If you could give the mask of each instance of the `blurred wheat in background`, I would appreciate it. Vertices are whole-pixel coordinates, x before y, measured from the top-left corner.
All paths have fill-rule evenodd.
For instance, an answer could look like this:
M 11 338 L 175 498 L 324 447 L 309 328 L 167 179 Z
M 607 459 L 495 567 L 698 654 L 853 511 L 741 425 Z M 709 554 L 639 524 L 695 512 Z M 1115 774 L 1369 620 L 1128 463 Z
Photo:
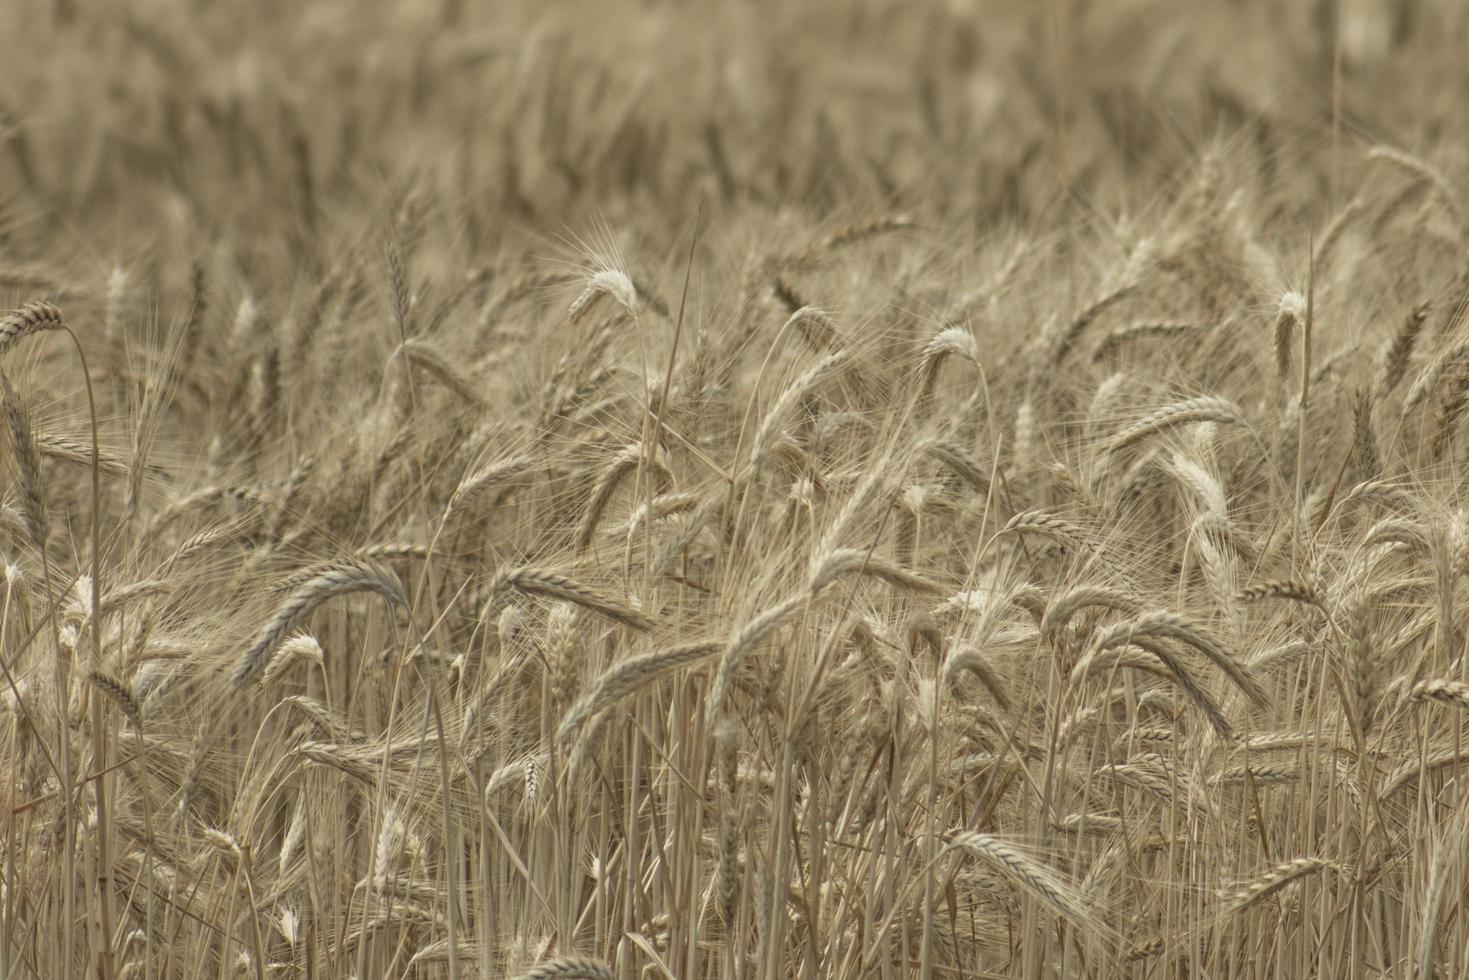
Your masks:
M 0 976 L 20 978 L 343 978 L 1452 977 L 1469 970 L 1469 524 L 1469 316 L 1469 9 L 1456 0 L 911 2 L 252 2 L 7 0 L 0 8 L 0 437 L 4 462 L 0 620 Z

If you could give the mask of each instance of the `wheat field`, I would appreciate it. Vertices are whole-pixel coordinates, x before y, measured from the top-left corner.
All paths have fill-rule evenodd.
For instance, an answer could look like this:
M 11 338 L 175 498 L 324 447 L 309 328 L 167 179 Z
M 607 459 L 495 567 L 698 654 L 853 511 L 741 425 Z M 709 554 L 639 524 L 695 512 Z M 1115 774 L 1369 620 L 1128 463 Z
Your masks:
M 1469 966 L 1469 523 L 1465 505 L 1469 387 L 1469 9 L 1455 0 L 730 2 L 10 0 L 0 6 L 0 439 L 4 462 L 0 620 L 0 975 L 9 978 L 1016 978 L 1455 977 Z

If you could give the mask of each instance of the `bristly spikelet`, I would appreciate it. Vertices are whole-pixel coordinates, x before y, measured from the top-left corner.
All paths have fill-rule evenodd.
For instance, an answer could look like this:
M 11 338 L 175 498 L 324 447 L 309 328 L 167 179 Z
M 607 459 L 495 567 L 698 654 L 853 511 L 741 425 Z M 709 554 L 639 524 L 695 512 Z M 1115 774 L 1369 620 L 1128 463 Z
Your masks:
M 942 666 L 941 673 L 944 678 L 951 681 L 962 671 L 969 671 L 974 673 L 1002 710 L 1009 711 L 1011 702 L 1005 686 L 991 662 L 979 648 L 970 643 L 956 648 L 947 656 Z
M 221 859 L 233 863 L 237 862 L 243 858 L 243 851 L 236 837 L 225 830 L 207 826 L 200 829 L 201 836 L 217 853 Z
M 302 632 L 292 636 L 280 645 L 260 675 L 259 682 L 262 687 L 267 686 L 298 659 L 304 659 L 325 671 L 325 663 L 323 651 L 317 640 L 309 634 Z
M 465 474 L 450 499 L 445 514 L 463 509 L 490 488 L 503 483 L 523 473 L 537 461 L 531 456 L 519 456 L 487 463 Z
M 595 482 L 576 536 L 576 549 L 583 552 L 590 546 L 604 511 L 619 487 L 626 477 L 640 469 L 646 463 L 664 479 L 672 479 L 672 473 L 667 457 L 661 446 L 656 446 L 651 454 L 640 442 L 625 447 L 615 455 Z M 652 479 L 654 474 L 650 473 L 643 478 Z
M 1059 367 L 1073 349 L 1087 328 L 1105 312 L 1125 299 L 1136 291 L 1139 284 L 1136 277 L 1151 250 L 1151 244 L 1145 242 L 1139 246 L 1129 262 L 1129 267 L 1121 283 L 1103 292 L 1092 302 L 1080 311 L 1059 334 L 1051 353 L 1051 359 L 1053 367 Z
M 597 679 L 590 687 L 568 710 L 558 726 L 557 739 L 564 743 L 571 741 L 586 722 L 619 700 L 666 673 L 695 664 L 711 656 L 723 647 L 718 642 L 700 641 L 632 658 L 610 669 Z
M 863 574 L 878 578 L 900 589 L 937 594 L 944 591 L 941 586 L 890 561 L 859 549 L 838 549 L 825 556 L 814 568 L 809 582 L 813 597 L 823 592 L 840 577 L 851 574 Z
M 1147 340 L 1169 338 L 1184 337 L 1200 329 L 1200 325 L 1192 321 L 1178 320 L 1154 321 L 1138 321 L 1115 329 L 1106 335 L 1092 353 L 1093 361 L 1101 361 L 1117 354 L 1120 350 Z
M 799 291 L 786 277 L 777 273 L 772 279 L 771 288 L 771 293 L 789 313 L 793 318 L 801 309 L 812 308 Z
M 115 342 L 118 336 L 129 285 L 129 273 L 123 265 L 116 265 L 109 274 L 105 295 L 104 317 L 103 322 L 104 336 L 109 345 Z
M 845 351 L 837 351 L 822 358 L 795 379 L 791 383 L 773 403 L 762 420 L 751 445 L 751 467 L 756 469 L 773 455 L 773 451 L 780 442 L 781 430 L 789 415 L 802 398 L 818 384 L 848 360 L 849 354 Z
M 1065 545 L 1085 550 L 1089 548 L 1085 533 L 1078 525 L 1040 510 L 1032 510 L 1017 514 L 998 531 L 996 535 L 1036 533 L 1050 537 Z
M 809 266 L 829 253 L 841 248 L 895 231 L 912 228 L 915 221 L 907 214 L 893 214 L 845 226 L 834 231 L 815 242 L 803 252 L 783 261 L 794 266 Z
M 1432 455 L 1435 460 L 1442 458 L 1460 419 L 1469 405 L 1469 357 L 1461 360 L 1446 372 L 1442 384 L 1442 394 L 1434 415 L 1431 448 Z
M 1270 698 L 1247 667 L 1226 651 L 1220 642 L 1207 632 L 1177 614 L 1164 610 L 1153 610 L 1113 625 L 1095 635 L 1092 644 L 1093 650 L 1103 650 L 1122 645 L 1145 645 L 1153 654 L 1158 652 L 1151 641 L 1164 640 L 1194 649 L 1215 665 L 1258 706 L 1269 704 Z

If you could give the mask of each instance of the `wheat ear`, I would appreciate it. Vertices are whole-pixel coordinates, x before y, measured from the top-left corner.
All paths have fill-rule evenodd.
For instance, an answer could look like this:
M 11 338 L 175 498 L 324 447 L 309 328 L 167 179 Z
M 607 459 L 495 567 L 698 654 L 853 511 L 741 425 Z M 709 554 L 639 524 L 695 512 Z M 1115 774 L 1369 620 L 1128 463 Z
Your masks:
M 87 675 L 90 682 L 118 706 L 137 728 L 142 729 L 142 715 L 140 706 L 127 685 L 112 675 L 100 670 L 92 670 Z
M 1410 700 L 1417 702 L 1432 700 L 1462 708 L 1469 708 L 1469 683 L 1447 680 L 1426 680 L 1415 685 L 1409 695 Z
M 324 602 L 333 597 L 356 592 L 374 592 L 394 604 L 407 608 L 408 601 L 400 581 L 394 573 L 380 566 L 361 562 L 345 561 L 327 566 L 301 585 L 279 607 L 238 662 L 234 672 L 234 682 L 240 688 L 254 681 L 264 669 L 272 652 L 290 630 Z
M 557 737 L 563 743 L 571 742 L 585 723 L 615 703 L 663 674 L 698 663 L 722 649 L 725 644 L 714 641 L 698 641 L 632 658 L 607 670 L 591 686 L 570 708 L 558 726 Z
M 618 599 L 598 592 L 564 576 L 550 571 L 523 567 L 503 572 L 489 588 L 491 607 L 507 588 L 526 594 L 565 601 L 597 613 L 603 617 L 637 631 L 644 632 L 653 628 L 654 621 L 641 611 Z
M 1201 422 L 1230 423 L 1242 423 L 1243 419 L 1241 412 L 1232 402 L 1220 397 L 1204 396 L 1174 403 L 1163 407 L 1125 428 L 1111 439 L 1104 451 L 1107 456 L 1111 456 L 1130 446 L 1157 433 L 1183 425 Z
M 988 833 L 968 832 L 957 835 L 947 843 L 947 849 L 961 851 L 982 858 L 1051 909 L 1088 933 L 1100 928 L 1100 923 L 1086 907 L 1085 899 L 1073 885 L 1063 880 L 1054 872 L 997 837 Z
M 66 325 L 60 309 L 50 302 L 36 301 L 27 304 L 0 318 L 0 355 L 4 354 L 26 337 L 45 331 L 61 329 Z
M 822 593 L 839 578 L 851 574 L 862 574 L 878 578 L 897 588 L 915 592 L 939 594 L 945 591 L 942 586 L 895 563 L 860 549 L 835 549 L 817 566 L 811 578 L 810 590 L 814 596 Z
M 594 960 L 578 957 L 569 957 L 555 960 L 539 965 L 520 975 L 519 980 L 616 980 L 616 976 L 603 964 Z
M 1256 878 L 1242 883 L 1224 891 L 1220 896 L 1226 904 L 1226 914 L 1235 915 L 1305 876 L 1319 873 L 1336 867 L 1333 862 L 1317 857 L 1300 857 L 1277 865 Z

